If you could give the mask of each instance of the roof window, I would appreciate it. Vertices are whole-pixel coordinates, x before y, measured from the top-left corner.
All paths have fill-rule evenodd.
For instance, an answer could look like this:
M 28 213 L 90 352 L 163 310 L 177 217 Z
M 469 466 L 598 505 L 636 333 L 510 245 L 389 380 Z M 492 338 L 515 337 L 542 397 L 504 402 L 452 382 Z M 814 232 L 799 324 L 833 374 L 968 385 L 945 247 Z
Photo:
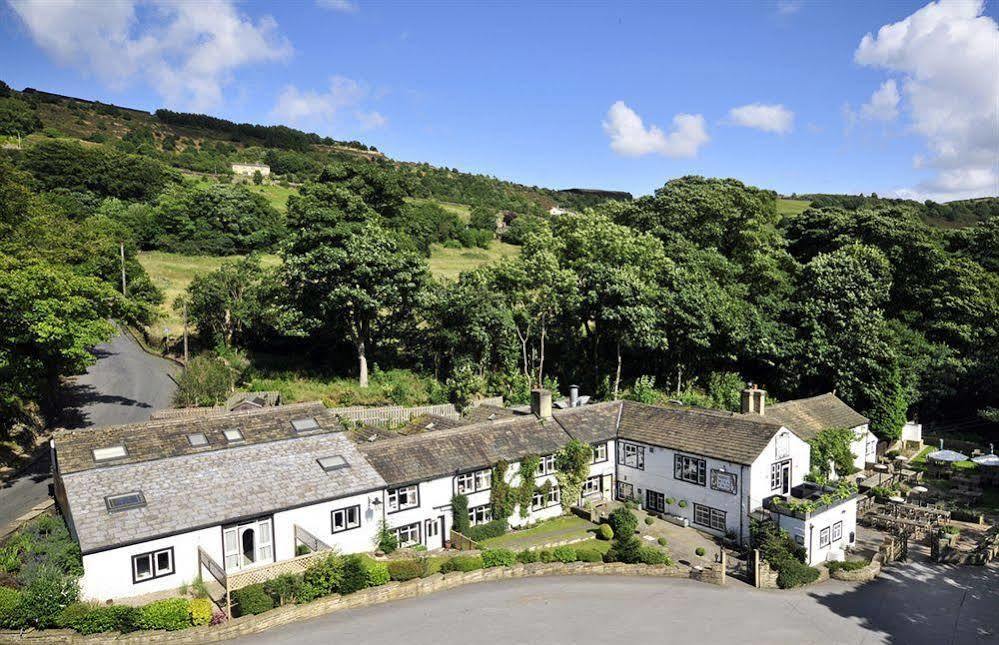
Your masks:
M 237 429 L 230 429 L 223 432 L 225 438 L 229 443 L 233 443 L 242 442 L 244 439 L 243 435 L 241 431 Z
M 334 455 L 320 458 L 317 461 L 320 466 L 324 471 L 329 472 L 349 467 L 348 463 L 342 455 Z
M 105 496 L 106 506 L 109 512 L 118 512 L 146 506 L 146 501 L 144 495 L 141 491 L 135 491 L 124 494 Z
M 207 446 L 209 443 L 207 438 L 205 434 L 201 432 L 195 432 L 187 435 L 187 439 L 191 447 L 198 447 Z
M 297 419 L 290 421 L 295 432 L 302 432 L 319 429 L 319 425 L 315 418 L 304 418 L 300 419 Z
M 101 448 L 96 448 L 92 450 L 94 460 L 98 462 L 111 460 L 125 457 L 127 456 L 127 452 L 123 444 Z

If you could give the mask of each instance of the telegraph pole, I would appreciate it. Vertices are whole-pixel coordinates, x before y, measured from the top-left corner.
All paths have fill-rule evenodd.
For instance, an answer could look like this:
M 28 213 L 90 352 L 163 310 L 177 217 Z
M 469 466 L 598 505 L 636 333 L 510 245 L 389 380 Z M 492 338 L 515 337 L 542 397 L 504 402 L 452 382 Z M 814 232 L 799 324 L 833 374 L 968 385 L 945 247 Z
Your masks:
M 127 297 L 126 269 L 125 268 L 125 255 L 124 244 L 120 242 L 120 254 L 121 276 L 122 294 Z
M 183 305 L 183 345 L 184 365 L 188 365 L 188 306 L 185 298 Z

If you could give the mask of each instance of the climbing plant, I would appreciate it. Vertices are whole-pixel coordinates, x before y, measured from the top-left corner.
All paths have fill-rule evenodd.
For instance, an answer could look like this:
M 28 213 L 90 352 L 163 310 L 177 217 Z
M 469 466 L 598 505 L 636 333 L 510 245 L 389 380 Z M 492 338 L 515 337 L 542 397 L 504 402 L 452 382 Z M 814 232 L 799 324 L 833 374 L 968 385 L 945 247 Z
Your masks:
M 453 526 L 454 531 L 463 535 L 467 535 L 470 525 L 468 510 L 468 499 L 466 495 L 462 494 L 455 494 L 452 498 L 451 504 L 452 508 Z
M 540 464 L 540 458 L 536 455 L 528 455 L 521 460 L 519 469 L 520 481 L 517 491 L 517 497 L 516 502 L 519 507 L 519 514 L 521 518 L 528 518 L 535 490 L 535 478 L 537 470 Z
M 568 512 L 572 506 L 579 499 L 583 485 L 589 473 L 589 467 L 592 461 L 592 448 L 588 444 L 572 439 L 556 455 L 556 478 L 559 484 L 561 493 L 561 504 L 564 511 Z
M 820 431 L 809 443 L 811 447 L 811 467 L 814 473 L 827 478 L 830 474 L 830 463 L 834 464 L 837 474 L 841 475 L 848 474 L 854 471 L 854 456 L 851 451 L 851 444 L 854 439 L 853 431 L 848 428 L 831 428 Z
M 508 519 L 512 513 L 515 501 L 510 484 L 506 480 L 506 474 L 509 468 L 509 463 L 504 460 L 500 460 L 492 467 L 492 478 L 490 498 L 493 520 Z

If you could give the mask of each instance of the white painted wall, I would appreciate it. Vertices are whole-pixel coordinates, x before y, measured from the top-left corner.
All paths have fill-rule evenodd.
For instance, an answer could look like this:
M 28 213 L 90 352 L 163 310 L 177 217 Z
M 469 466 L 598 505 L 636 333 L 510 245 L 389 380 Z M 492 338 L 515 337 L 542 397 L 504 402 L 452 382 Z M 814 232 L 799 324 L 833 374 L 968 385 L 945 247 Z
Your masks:
M 903 426 L 901 438 L 904 441 L 922 442 L 922 428 L 921 424 L 910 421 Z
M 829 560 L 844 560 L 846 548 L 855 544 L 857 529 L 856 519 L 857 509 L 857 501 L 855 498 L 827 509 L 821 513 L 811 515 L 805 520 L 776 513 L 779 526 L 806 548 L 806 562 L 811 566 Z M 836 540 L 832 540 L 832 527 L 838 522 L 842 522 L 842 536 Z M 821 547 L 821 531 L 826 528 L 830 528 L 830 544 Z
M 764 499 L 780 493 L 780 491 L 771 488 L 771 465 L 786 460 L 791 459 L 791 487 L 801 484 L 810 469 L 810 445 L 790 431 L 784 428 L 774 436 L 752 465 L 750 479 L 749 512 L 762 506 Z
M 872 463 L 876 461 L 876 452 L 877 438 L 874 434 L 870 432 L 868 424 L 863 424 L 852 429 L 855 438 L 851 443 L 850 448 L 851 452 L 854 456 L 854 467 L 859 470 L 863 470 L 867 463 Z
M 378 526 L 382 516 L 381 506 L 372 504 L 372 500 L 377 499 L 383 501 L 382 490 L 351 496 L 333 501 L 274 513 L 274 534 L 275 560 L 280 561 L 295 557 L 295 539 L 294 526 L 298 525 L 326 544 L 336 548 L 342 553 L 370 552 L 374 549 Z M 331 511 L 359 504 L 361 515 L 361 526 L 333 534 Z

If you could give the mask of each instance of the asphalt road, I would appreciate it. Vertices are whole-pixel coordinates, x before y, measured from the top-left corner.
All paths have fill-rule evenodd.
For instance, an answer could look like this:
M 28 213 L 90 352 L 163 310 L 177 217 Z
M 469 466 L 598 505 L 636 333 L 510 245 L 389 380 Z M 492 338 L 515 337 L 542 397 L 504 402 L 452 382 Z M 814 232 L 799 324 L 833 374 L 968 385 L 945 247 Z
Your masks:
M 609 643 L 652 644 L 732 643 L 773 645 L 814 643 L 818 645 L 887 643 L 895 645 L 964 645 L 999 642 L 999 569 L 910 564 L 893 568 L 874 583 L 861 584 L 830 581 L 809 589 L 786 591 L 756 590 L 737 582 L 722 588 L 688 580 L 614 577 L 555 577 L 503 581 L 471 585 L 421 598 L 341 612 L 238 639 L 240 643 L 311 645 L 327 643 L 433 645 L 444 643 L 472 643 L 482 645 Z
M 170 375 L 175 375 L 179 368 L 169 361 L 146 354 L 128 334 L 121 334 L 107 344 L 97 346 L 93 351 L 98 360 L 83 375 L 74 378 L 67 388 L 62 427 L 83 428 L 146 421 L 154 410 L 169 407 L 176 386 Z M 49 462 L 47 454 L 18 477 L 3 483 L 0 489 L 0 527 L 4 526 L 46 499 L 51 478 L 49 474 Z

